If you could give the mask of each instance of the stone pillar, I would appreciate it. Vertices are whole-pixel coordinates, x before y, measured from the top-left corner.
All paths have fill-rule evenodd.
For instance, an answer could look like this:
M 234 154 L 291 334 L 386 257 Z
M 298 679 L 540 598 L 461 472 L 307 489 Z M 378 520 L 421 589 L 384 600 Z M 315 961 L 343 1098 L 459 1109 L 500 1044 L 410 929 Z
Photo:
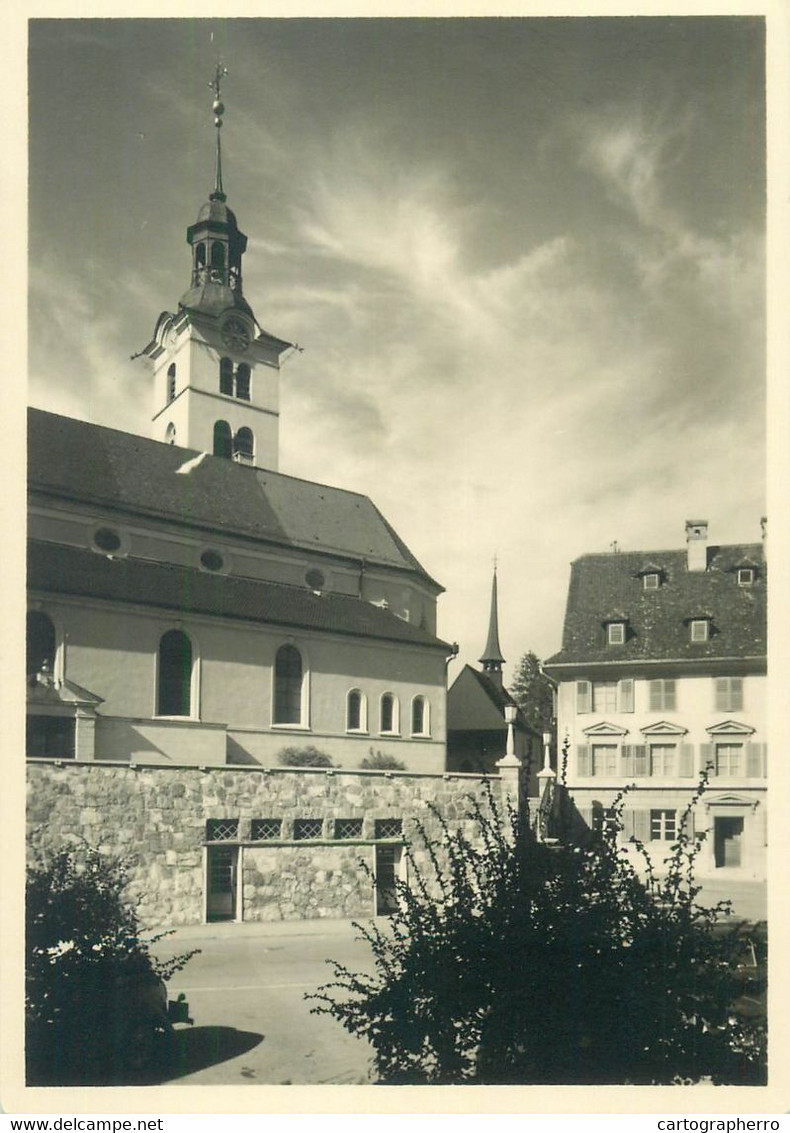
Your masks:
M 556 781 L 556 773 L 551 767 L 551 732 L 543 732 L 543 766 L 537 777 L 538 781 L 540 802 L 539 809 L 539 816 L 536 833 L 539 841 L 556 841 L 556 839 L 548 837 L 544 829 L 545 821 L 543 821 L 543 801 L 546 797 L 546 805 L 550 807 L 552 800 L 552 791 Z
M 521 810 L 521 779 L 522 763 L 515 754 L 515 739 L 514 726 L 517 713 L 516 705 L 506 705 L 504 711 L 508 727 L 505 756 L 496 763 L 500 775 L 501 797 L 503 813 L 511 806 L 520 816 Z

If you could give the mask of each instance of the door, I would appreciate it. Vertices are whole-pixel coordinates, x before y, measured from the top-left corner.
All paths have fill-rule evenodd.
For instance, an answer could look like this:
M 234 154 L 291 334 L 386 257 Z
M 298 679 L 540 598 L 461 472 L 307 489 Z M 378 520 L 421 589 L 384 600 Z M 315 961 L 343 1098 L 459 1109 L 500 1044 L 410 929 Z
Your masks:
M 207 899 L 207 921 L 234 920 L 236 915 L 236 904 L 238 847 L 230 846 L 210 846 L 208 850 L 207 873 L 208 888 Z
M 714 819 L 714 848 L 715 864 L 716 868 L 727 867 L 736 867 L 741 865 L 742 855 L 742 843 L 744 823 L 743 817 L 736 817 L 722 816 Z
M 402 846 L 396 845 L 376 845 L 375 868 L 376 896 L 376 915 L 385 915 L 397 912 L 398 904 L 395 881 L 399 871 L 402 851 Z

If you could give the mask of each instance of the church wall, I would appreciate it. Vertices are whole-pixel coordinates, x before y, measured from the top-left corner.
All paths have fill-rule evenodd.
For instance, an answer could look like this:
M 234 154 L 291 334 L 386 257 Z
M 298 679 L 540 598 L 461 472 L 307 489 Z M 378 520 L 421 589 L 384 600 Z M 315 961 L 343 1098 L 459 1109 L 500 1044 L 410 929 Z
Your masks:
M 358 766 L 372 747 L 390 753 L 414 770 L 439 771 L 445 767 L 445 658 L 438 652 L 338 636 L 298 633 L 220 619 L 170 616 L 165 612 L 52 598 L 42 602 L 65 641 L 64 676 L 102 698 L 96 731 L 96 758 L 118 760 L 138 759 L 191 764 L 248 763 L 275 765 L 281 748 L 311 744 L 328 753 L 338 764 Z M 156 720 L 157 653 L 161 635 L 175 626 L 189 632 L 197 661 L 193 681 L 194 720 Z M 306 727 L 272 727 L 273 668 L 277 648 L 290 640 L 300 649 L 304 662 Z M 347 694 L 356 687 L 367 697 L 367 732 L 346 734 Z M 400 727 L 397 735 L 381 735 L 379 728 L 380 697 L 385 691 L 397 696 L 400 707 Z M 429 736 L 411 738 L 411 702 L 414 695 L 423 695 L 429 703 Z M 218 726 L 232 733 L 227 744 Z
M 119 766 L 33 760 L 28 763 L 28 837 L 31 857 L 82 839 L 104 852 L 127 858 L 131 895 L 139 901 L 139 914 L 146 927 L 204 922 L 206 915 L 206 863 L 213 844 L 207 844 L 207 819 L 237 819 L 239 837 L 232 842 L 239 855 L 236 919 L 265 921 L 328 917 L 366 917 L 373 913 L 374 887 L 358 863 L 361 857 L 372 866 L 382 839 L 377 837 L 376 818 L 401 818 L 405 837 L 413 837 L 415 821 L 423 822 L 430 833 L 439 834 L 439 823 L 429 806 L 435 805 L 453 830 L 461 826 L 474 839 L 476 825 L 467 818 L 470 794 L 488 808 L 486 781 L 478 776 L 444 776 L 313 771 L 278 771 Z M 251 819 L 282 819 L 281 839 L 263 844 L 252 842 Z M 321 818 L 321 836 L 307 843 L 295 839 L 294 819 Z M 337 840 L 334 820 L 361 818 L 362 835 L 353 841 Z M 428 869 L 427 855 L 415 839 L 415 856 L 421 868 Z M 501 784 L 495 776 L 489 782 L 494 799 L 500 799 Z M 398 838 L 387 838 L 387 845 L 401 844 Z

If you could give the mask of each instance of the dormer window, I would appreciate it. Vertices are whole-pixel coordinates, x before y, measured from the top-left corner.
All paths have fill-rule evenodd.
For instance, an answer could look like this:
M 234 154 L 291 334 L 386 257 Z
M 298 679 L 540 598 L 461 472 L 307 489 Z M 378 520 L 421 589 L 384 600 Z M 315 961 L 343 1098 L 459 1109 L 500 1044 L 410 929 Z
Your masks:
M 750 586 L 753 584 L 755 575 L 754 569 L 749 567 L 746 567 L 737 569 L 737 582 L 739 586 Z
M 690 623 L 691 643 L 706 643 L 709 639 L 710 624 L 709 619 L 704 618 L 702 619 L 692 619 Z
M 609 622 L 607 628 L 607 641 L 609 645 L 621 645 L 625 643 L 625 622 L 619 621 Z
M 652 572 L 643 574 L 643 589 L 646 591 L 658 590 L 660 585 L 660 578 L 658 573 Z

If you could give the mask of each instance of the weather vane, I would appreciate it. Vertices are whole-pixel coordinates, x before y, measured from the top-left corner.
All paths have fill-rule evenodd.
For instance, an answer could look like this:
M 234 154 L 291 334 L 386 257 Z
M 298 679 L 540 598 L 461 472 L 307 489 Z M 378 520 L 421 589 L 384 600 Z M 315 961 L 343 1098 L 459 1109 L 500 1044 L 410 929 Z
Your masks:
M 212 111 L 214 115 L 214 124 L 217 130 L 215 188 L 210 198 L 224 201 L 226 197 L 223 190 L 222 179 L 221 150 L 221 130 L 225 108 L 221 98 L 221 79 L 228 74 L 227 68 L 218 60 L 216 64 L 215 75 L 213 79 L 208 85 L 214 92 L 214 100 L 212 104 Z

